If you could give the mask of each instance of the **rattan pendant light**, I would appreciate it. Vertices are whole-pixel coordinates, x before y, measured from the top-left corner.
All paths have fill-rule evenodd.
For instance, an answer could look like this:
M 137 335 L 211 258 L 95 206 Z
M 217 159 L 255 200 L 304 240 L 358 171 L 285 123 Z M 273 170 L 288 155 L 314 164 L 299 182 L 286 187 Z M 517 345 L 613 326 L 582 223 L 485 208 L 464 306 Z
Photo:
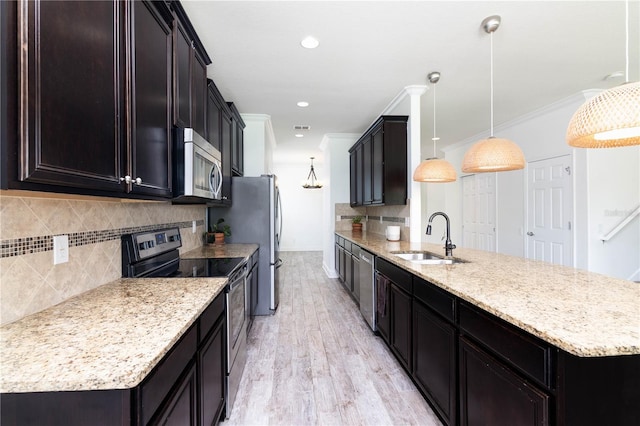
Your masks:
M 493 80 L 493 34 L 498 28 L 501 22 L 501 16 L 494 15 L 486 18 L 482 21 L 482 26 L 486 32 L 490 34 L 491 44 L 491 67 L 490 71 L 491 79 L 491 92 L 490 137 L 475 143 L 465 154 L 462 165 L 462 169 L 463 173 L 496 172 L 523 169 L 525 165 L 525 160 L 522 151 L 517 144 L 507 139 L 494 137 L 493 128 L 494 117 L 493 108 L 494 99 Z
M 573 116 L 569 124 L 566 135 L 566 141 L 570 146 L 585 148 L 602 148 L 640 145 L 640 82 L 628 83 L 629 71 L 629 21 L 628 0 L 625 3 L 626 54 L 625 84 L 602 92 L 582 105 Z
M 421 162 L 414 172 L 413 177 L 413 181 L 433 183 L 443 183 L 455 181 L 457 176 L 453 165 L 444 159 L 438 159 L 436 155 L 436 143 L 439 139 L 436 135 L 436 100 L 435 85 L 440 79 L 440 72 L 431 72 L 428 76 L 429 81 L 433 86 L 433 97 L 434 101 L 433 116 L 433 129 L 434 135 L 432 139 L 434 148 L 434 156 Z

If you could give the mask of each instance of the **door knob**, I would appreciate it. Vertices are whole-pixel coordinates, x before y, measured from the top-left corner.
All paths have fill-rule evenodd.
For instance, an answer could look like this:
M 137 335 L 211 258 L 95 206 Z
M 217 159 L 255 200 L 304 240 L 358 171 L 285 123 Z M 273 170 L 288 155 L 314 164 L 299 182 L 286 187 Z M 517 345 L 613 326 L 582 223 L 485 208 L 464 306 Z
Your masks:
M 530 236 L 534 236 L 534 233 L 530 231 L 526 233 L 528 234 L 526 235 Z

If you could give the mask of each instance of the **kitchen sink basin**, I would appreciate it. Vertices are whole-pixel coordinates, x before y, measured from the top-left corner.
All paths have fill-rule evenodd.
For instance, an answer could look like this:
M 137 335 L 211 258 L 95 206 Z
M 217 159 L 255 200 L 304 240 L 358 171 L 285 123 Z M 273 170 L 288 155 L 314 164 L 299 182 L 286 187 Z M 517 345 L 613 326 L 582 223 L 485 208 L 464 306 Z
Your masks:
M 392 254 L 405 260 L 413 261 L 424 260 L 444 260 L 443 256 L 439 256 L 429 252 L 392 252 Z
M 455 258 L 446 258 L 442 256 L 437 255 L 433 253 L 424 251 L 412 251 L 410 252 L 391 252 L 391 254 L 415 264 L 432 265 L 453 264 L 460 263 L 464 263 L 465 261 Z

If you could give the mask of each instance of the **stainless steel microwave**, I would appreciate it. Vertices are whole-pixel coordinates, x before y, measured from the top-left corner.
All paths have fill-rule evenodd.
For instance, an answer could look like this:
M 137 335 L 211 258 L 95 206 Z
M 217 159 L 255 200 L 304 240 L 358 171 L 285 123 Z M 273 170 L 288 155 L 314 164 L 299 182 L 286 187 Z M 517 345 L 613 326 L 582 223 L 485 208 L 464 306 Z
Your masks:
M 205 202 L 209 200 L 220 200 L 222 196 L 222 174 L 221 153 L 200 135 L 191 128 L 174 128 L 173 169 L 173 184 L 174 202 Z

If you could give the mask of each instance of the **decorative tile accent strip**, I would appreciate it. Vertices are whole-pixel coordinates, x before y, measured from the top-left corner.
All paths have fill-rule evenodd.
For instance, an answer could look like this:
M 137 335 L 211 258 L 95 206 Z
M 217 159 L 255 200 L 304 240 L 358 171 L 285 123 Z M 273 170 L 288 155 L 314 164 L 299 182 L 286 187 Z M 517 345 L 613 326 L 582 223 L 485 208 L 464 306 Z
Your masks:
M 69 233 L 69 246 L 74 247 L 114 240 L 119 239 L 122 235 L 162 228 L 177 227 L 181 229 L 192 227 L 192 221 L 169 223 L 140 226 L 106 230 Z M 48 235 L 44 236 L 28 237 L 23 238 L 0 240 L 0 258 L 19 256 L 33 253 L 49 251 L 53 251 L 53 235 Z M 204 220 L 196 220 L 196 226 L 204 226 Z
M 380 221 L 380 216 L 371 215 L 367 215 L 367 220 L 370 221 Z
M 400 223 L 404 224 L 405 222 L 405 218 L 403 217 L 391 217 L 383 216 L 381 221 L 390 222 Z

